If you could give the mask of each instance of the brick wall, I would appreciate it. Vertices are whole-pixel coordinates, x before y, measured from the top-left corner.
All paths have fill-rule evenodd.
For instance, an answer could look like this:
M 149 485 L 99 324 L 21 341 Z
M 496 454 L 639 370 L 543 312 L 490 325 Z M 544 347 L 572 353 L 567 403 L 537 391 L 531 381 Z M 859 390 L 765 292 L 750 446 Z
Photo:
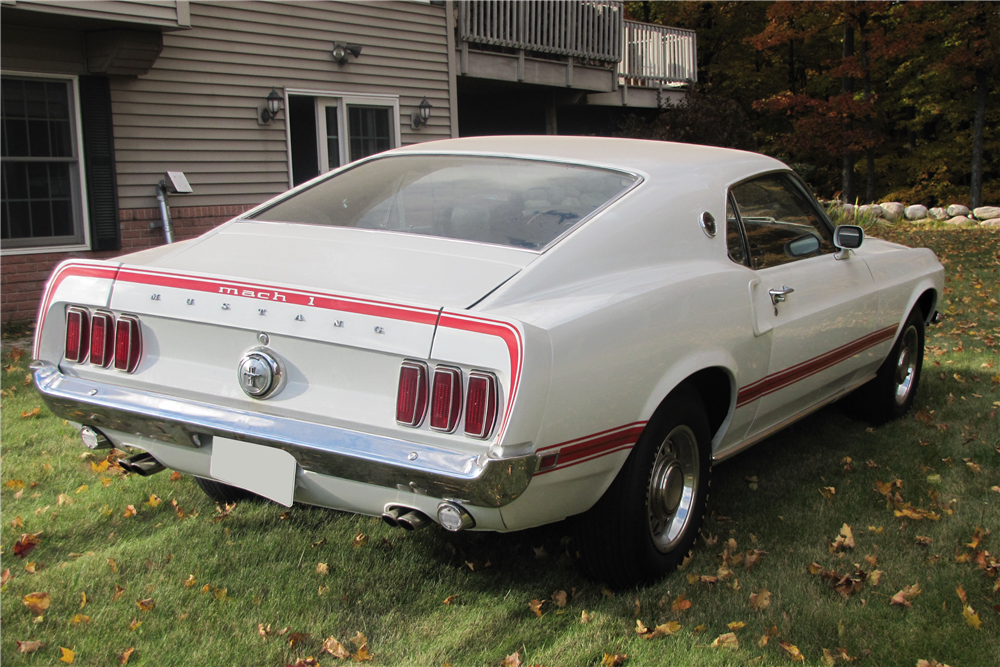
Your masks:
M 164 244 L 163 228 L 149 229 L 149 222 L 160 219 L 159 208 L 126 209 L 119 212 L 122 246 L 120 251 L 89 252 L 61 252 L 2 256 L 0 260 L 0 316 L 3 322 L 35 319 L 45 283 L 55 266 L 67 258 L 105 259 Z M 175 242 L 197 236 L 253 207 L 252 205 L 230 205 L 199 207 L 170 207 Z

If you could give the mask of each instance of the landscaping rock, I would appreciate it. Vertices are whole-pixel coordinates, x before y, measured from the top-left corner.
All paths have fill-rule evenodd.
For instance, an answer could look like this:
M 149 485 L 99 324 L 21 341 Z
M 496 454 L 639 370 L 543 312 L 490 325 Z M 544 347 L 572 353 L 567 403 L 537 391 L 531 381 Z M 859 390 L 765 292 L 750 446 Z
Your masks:
M 970 212 L 969 208 L 963 205 L 954 204 L 947 207 L 947 214 L 952 217 L 959 216 L 968 216 Z
M 920 220 L 928 218 L 928 210 L 925 206 L 917 204 L 905 208 L 904 213 L 907 220 Z
M 882 211 L 882 217 L 890 222 L 895 222 L 903 218 L 904 211 L 904 207 L 902 203 L 894 202 L 884 202 L 879 205 Z
M 987 220 L 1000 218 L 1000 207 L 990 206 L 982 206 L 973 210 L 974 217 L 980 220 Z
M 854 205 L 845 203 L 840 207 L 842 212 L 845 217 L 852 217 L 856 215 L 856 208 Z
M 1000 217 L 982 221 L 980 224 L 981 227 L 1000 227 Z
M 941 207 L 934 207 L 929 209 L 929 216 L 933 219 L 938 221 L 947 219 L 949 217 L 946 210 Z
M 970 218 L 963 216 L 956 216 L 944 221 L 946 224 L 958 226 L 967 224 L 973 222 Z
M 875 217 L 883 217 L 883 209 L 878 205 L 863 205 L 858 207 L 857 208 L 857 216 L 862 217 L 869 214 Z

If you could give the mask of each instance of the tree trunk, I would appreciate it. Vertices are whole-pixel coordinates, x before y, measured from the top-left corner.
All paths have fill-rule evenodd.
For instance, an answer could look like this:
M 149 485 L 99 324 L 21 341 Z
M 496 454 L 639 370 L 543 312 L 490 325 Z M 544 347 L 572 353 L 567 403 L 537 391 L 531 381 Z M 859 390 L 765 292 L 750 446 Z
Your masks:
M 971 169 L 971 190 L 970 194 L 971 208 L 982 206 L 983 164 L 985 117 L 986 110 L 988 77 L 986 68 L 980 65 L 976 70 L 976 84 L 975 107 L 973 129 L 973 145 Z
M 871 144 L 873 139 L 874 131 L 871 111 L 865 118 L 865 130 L 866 140 L 869 144 L 866 150 L 866 203 L 874 203 L 876 194 L 875 189 L 875 157 L 874 148 Z M 868 49 L 869 45 L 866 28 L 868 18 L 866 13 L 862 13 L 859 17 L 859 26 L 861 37 L 860 55 L 863 72 L 863 95 L 865 102 L 871 104 L 872 95 L 871 74 Z
M 854 203 L 855 199 L 854 184 L 854 166 L 855 156 L 847 145 L 852 127 L 852 122 L 850 118 L 844 118 L 844 132 L 845 148 L 842 160 L 842 200 L 846 203 Z M 844 25 L 843 50 L 844 63 L 854 55 L 854 26 L 846 19 Z M 854 86 L 853 76 L 845 75 L 842 80 L 842 91 L 846 94 L 853 94 Z

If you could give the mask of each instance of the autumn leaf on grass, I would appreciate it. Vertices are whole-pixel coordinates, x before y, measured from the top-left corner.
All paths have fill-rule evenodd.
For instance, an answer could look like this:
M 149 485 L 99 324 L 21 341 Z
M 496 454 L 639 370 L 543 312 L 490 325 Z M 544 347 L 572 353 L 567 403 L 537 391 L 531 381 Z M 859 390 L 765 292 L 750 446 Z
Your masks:
M 113 573 L 118 573 L 118 567 L 116 562 L 114 558 L 109 558 L 108 557 L 107 562 Z
M 373 657 L 368 648 L 367 644 L 363 644 L 363 645 L 359 647 L 356 653 L 351 655 L 352 660 L 356 662 L 371 661 Z
M 181 479 L 182 477 L 181 473 L 175 471 L 170 475 L 169 480 L 172 481 L 177 481 Z
M 31 410 L 27 411 L 23 411 L 21 415 L 22 418 L 32 418 L 36 417 L 40 415 L 40 407 L 35 407 Z
M 501 667 L 521 667 L 522 663 L 518 650 L 514 653 L 506 656 L 501 663 Z
M 855 548 L 855 542 L 852 530 L 849 525 L 845 523 L 842 527 L 838 536 L 834 542 L 830 546 L 829 551 L 832 553 L 841 549 Z
M 73 664 L 75 657 L 75 653 L 73 650 L 62 647 L 59 648 L 62 654 L 59 660 L 68 664 Z
M 24 558 L 36 547 L 42 542 L 40 538 L 42 531 L 34 534 L 25 533 L 18 539 L 13 548 L 13 553 L 17 556 Z
M 744 561 L 744 566 L 746 570 L 749 570 L 756 565 L 767 552 L 761 550 L 753 549 L 746 552 L 746 555 Z
M 115 586 L 115 591 L 112 598 L 112 602 L 117 601 L 122 595 L 126 589 L 117 584 Z
M 566 591 L 562 590 L 557 590 L 552 595 L 552 600 L 558 608 L 564 608 L 567 604 L 567 599 L 568 595 Z
M 158 506 L 162 501 L 159 497 L 154 494 L 151 494 L 148 500 L 145 504 L 149 506 L 154 508 Z
M 442 604 L 447 605 L 449 605 L 456 601 L 459 596 L 456 594 L 452 594 L 454 595 L 450 595 L 442 601 Z
M 798 647 L 788 642 L 780 642 L 779 645 L 789 656 L 793 662 L 804 662 L 805 659 L 803 655 L 799 650 Z
M 970 605 L 965 605 L 963 611 L 963 615 L 968 625 L 974 629 L 979 629 L 981 624 L 978 614 L 973 609 Z
M 41 641 L 35 640 L 25 642 L 17 641 L 18 649 L 20 653 L 25 654 L 32 653 L 45 645 Z
M 288 635 L 287 640 L 290 648 L 294 648 L 297 644 L 306 639 L 310 638 L 310 633 L 295 632 Z
M 90 617 L 82 614 L 78 614 L 74 615 L 70 622 L 74 624 L 84 623 L 88 623 L 91 621 Z
M 829 486 L 831 487 L 821 487 L 819 490 L 823 497 L 831 501 L 836 494 L 836 490 L 835 487 Z
M 137 600 L 136 603 L 142 611 L 147 612 L 151 611 L 155 606 L 155 601 L 151 598 L 141 600 Z
M 126 665 L 128 662 L 135 649 L 134 647 L 128 647 L 121 655 L 119 665 Z
M 327 563 L 321 562 L 317 564 L 315 571 L 317 574 L 325 576 L 329 574 L 329 568 Z
M 730 632 L 721 635 L 712 642 L 711 646 L 715 648 L 724 648 L 739 649 L 739 643 L 735 633 Z
M 933 659 L 929 660 L 926 660 L 921 659 L 916 662 L 916 667 L 949 667 L 949 665 L 942 663 L 940 663 Z
M 366 545 L 368 541 L 368 536 L 359 531 L 355 537 L 353 541 L 353 546 L 356 548 L 362 547 Z
M 538 617 L 542 617 L 542 607 L 545 601 L 546 600 L 542 600 L 534 599 L 529 602 L 529 609 Z
M 671 604 L 672 611 L 676 614 L 691 608 L 692 602 L 686 598 L 686 593 L 681 593 Z
M 42 569 L 41 563 L 36 566 L 36 562 L 30 562 L 26 564 L 24 569 L 30 574 L 35 574 L 38 570 Z
M 921 593 L 918 583 L 913 585 L 905 587 L 892 597 L 891 600 L 890 605 L 898 605 L 910 608 L 912 607 L 911 600 Z
M 628 657 L 627 654 L 611 654 L 605 653 L 601 663 L 601 667 L 618 667 L 624 664 Z
M 128 518 L 136 515 L 137 513 L 136 508 L 131 504 L 127 506 L 127 507 L 123 514 L 123 518 Z
M 51 599 L 48 593 L 44 592 L 33 592 L 23 597 L 22 602 L 35 616 L 42 615 L 49 607 L 51 603 Z
M 646 627 L 641 620 L 637 619 L 635 632 L 643 639 L 650 640 L 664 636 L 668 636 L 678 631 L 681 627 L 680 622 L 672 621 L 665 624 L 659 625 L 652 629 Z
M 692 574 L 687 575 L 687 580 L 689 584 L 693 584 L 698 582 L 712 584 L 718 583 L 719 577 L 713 576 L 700 575 Z
M 765 588 L 761 588 L 759 592 L 750 595 L 750 605 L 752 610 L 757 611 L 762 611 L 770 605 L 770 599 L 771 593 Z
M 338 640 L 331 636 L 323 642 L 323 651 L 328 653 L 339 659 L 346 659 L 351 657 L 350 653 Z
M 0 575 L 0 588 L 4 587 L 12 577 L 12 576 L 8 567 Z
M 594 617 L 595 613 L 588 613 L 585 609 L 581 613 L 581 617 L 580 622 L 583 624 L 588 624 Z
M 193 574 L 189 574 L 189 576 L 184 582 L 184 587 L 189 588 L 196 584 L 196 579 Z
M 271 624 L 269 624 L 266 626 L 262 623 L 258 623 L 258 632 L 264 641 L 266 641 L 268 637 L 272 635 Z

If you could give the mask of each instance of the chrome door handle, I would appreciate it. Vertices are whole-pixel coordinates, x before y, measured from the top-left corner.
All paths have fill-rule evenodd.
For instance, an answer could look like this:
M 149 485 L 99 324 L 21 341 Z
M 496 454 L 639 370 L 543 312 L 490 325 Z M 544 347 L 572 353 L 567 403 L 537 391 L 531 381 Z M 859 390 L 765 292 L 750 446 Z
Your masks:
M 783 285 L 780 289 L 770 289 L 768 293 L 769 293 L 772 303 L 774 307 L 775 315 L 779 314 L 777 308 L 778 303 L 785 302 L 786 296 L 794 291 L 794 289 Z

